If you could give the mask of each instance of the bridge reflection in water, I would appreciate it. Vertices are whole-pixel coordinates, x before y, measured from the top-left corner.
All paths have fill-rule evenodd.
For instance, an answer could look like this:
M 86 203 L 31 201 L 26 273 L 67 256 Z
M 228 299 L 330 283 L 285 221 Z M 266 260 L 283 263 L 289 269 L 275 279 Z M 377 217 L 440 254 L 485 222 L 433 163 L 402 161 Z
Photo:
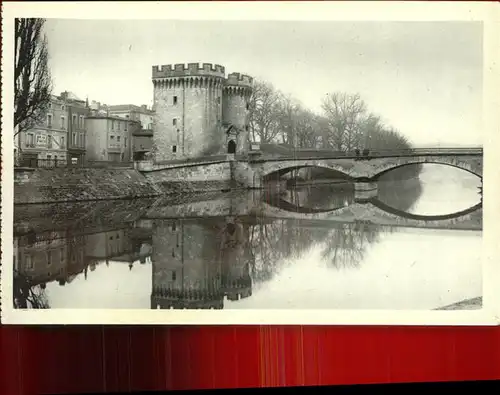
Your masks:
M 195 196 L 124 202 L 79 203 L 70 205 L 22 206 L 15 208 L 15 254 L 16 280 L 14 294 L 18 307 L 49 308 L 78 306 L 101 308 L 109 305 L 74 300 L 86 282 L 97 284 L 98 277 L 104 274 L 103 267 L 125 265 L 128 269 L 121 279 L 129 296 L 135 288 L 136 300 L 144 300 L 145 293 L 150 295 L 148 306 L 137 302 L 137 308 L 178 309 L 267 308 L 298 308 L 308 296 L 292 303 L 290 294 L 281 300 L 272 293 L 293 276 L 297 296 L 300 288 L 310 296 L 309 308 L 346 308 L 339 300 L 362 290 L 363 286 L 351 279 L 344 269 L 364 269 L 352 272 L 371 276 L 372 284 L 380 280 L 373 267 L 378 244 L 397 250 L 405 243 L 407 250 L 397 258 L 403 263 L 409 259 L 419 264 L 405 270 L 400 279 L 414 293 L 402 308 L 437 308 L 477 295 L 479 279 L 468 289 L 462 289 L 449 280 L 461 274 L 478 279 L 478 252 L 470 249 L 481 235 L 482 213 L 480 198 L 468 208 L 446 215 L 423 216 L 413 213 L 412 208 L 419 199 L 421 188 L 417 183 L 392 200 L 387 188 L 379 186 L 377 197 L 359 201 L 353 184 L 306 186 L 285 189 L 204 194 Z M 347 276 L 343 288 L 353 281 L 350 292 L 314 302 L 314 291 L 329 292 L 336 280 L 331 278 L 331 285 L 320 285 L 321 279 L 307 280 L 317 270 L 327 270 L 322 277 L 337 273 L 337 277 Z M 453 250 L 434 261 L 427 255 L 423 258 L 421 247 L 407 247 L 420 240 L 430 240 L 437 231 L 438 245 L 445 249 L 443 238 L 452 237 Z M 134 278 L 140 267 L 148 267 L 149 281 L 137 287 Z M 376 308 L 378 299 L 372 295 L 350 308 Z M 425 273 L 418 284 L 414 279 L 418 266 L 427 267 L 431 264 L 439 268 Z M 295 276 L 282 274 L 296 272 L 305 258 L 309 269 Z M 394 265 L 393 259 L 383 255 L 376 261 L 384 265 Z M 462 257 L 472 262 L 451 262 L 450 255 Z M 120 305 L 120 291 L 116 291 L 114 306 Z M 391 247 L 389 235 L 400 239 Z M 94 286 L 93 292 L 99 294 L 103 285 Z M 390 292 L 373 286 L 375 290 L 363 292 Z M 451 266 L 455 272 L 452 277 L 447 271 Z M 262 302 L 266 291 L 270 299 Z M 390 270 L 402 271 L 401 265 Z

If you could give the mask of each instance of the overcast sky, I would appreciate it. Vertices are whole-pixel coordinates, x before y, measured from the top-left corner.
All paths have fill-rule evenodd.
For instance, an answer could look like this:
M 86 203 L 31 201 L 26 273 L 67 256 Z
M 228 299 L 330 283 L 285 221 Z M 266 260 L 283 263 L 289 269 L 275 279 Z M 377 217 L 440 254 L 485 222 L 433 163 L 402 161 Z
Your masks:
M 482 24 L 467 22 L 358 22 L 217 21 L 117 20 L 52 20 L 46 22 L 56 94 L 67 89 L 80 97 L 112 104 L 152 104 L 151 65 L 196 62 L 218 63 L 226 66 L 226 72 L 242 72 L 270 82 L 278 89 L 293 96 L 314 111 L 321 112 L 321 101 L 326 93 L 337 91 L 362 94 L 370 110 L 382 116 L 385 122 L 397 128 L 416 145 L 481 145 L 482 53 Z

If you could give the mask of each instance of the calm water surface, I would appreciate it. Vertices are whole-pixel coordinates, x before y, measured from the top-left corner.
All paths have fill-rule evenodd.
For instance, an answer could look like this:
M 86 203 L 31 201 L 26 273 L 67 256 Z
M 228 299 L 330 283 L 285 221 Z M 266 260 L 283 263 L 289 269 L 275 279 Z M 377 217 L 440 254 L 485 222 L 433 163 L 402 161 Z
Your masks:
M 481 248 L 482 231 L 421 229 L 354 223 L 313 223 L 307 219 L 299 220 L 259 217 L 243 212 L 259 203 L 252 192 L 230 198 L 226 195 L 204 198 L 183 198 L 167 204 L 155 200 L 26 206 L 15 207 L 15 227 L 14 264 L 16 271 L 14 291 L 17 307 L 52 308 L 213 308 L 236 309 L 296 308 L 355 309 L 433 309 L 482 295 Z M 378 199 L 387 205 L 412 214 L 437 215 L 459 212 L 480 203 L 479 178 L 461 170 L 437 165 L 424 165 L 419 180 L 395 181 L 379 181 Z M 353 186 L 318 185 L 298 188 L 279 193 L 279 199 L 272 198 L 289 211 L 291 207 L 328 210 L 351 205 L 355 199 Z

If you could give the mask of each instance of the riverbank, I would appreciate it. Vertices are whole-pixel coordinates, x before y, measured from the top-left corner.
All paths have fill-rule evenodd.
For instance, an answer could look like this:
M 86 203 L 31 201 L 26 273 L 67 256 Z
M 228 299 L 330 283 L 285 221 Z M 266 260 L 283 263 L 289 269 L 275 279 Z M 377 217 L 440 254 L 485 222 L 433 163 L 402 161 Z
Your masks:
M 14 169 L 14 204 L 31 204 L 90 201 L 143 198 L 156 197 L 162 192 L 156 185 L 148 180 L 138 171 L 131 169 L 94 169 L 72 168 L 60 168 L 56 169 Z
M 182 175 L 173 174 L 168 178 L 158 172 L 159 176 L 154 172 L 145 175 L 135 169 L 93 169 L 71 168 L 60 168 L 56 169 L 15 169 L 14 176 L 14 205 L 100 201 L 154 198 L 159 196 L 209 192 L 217 192 L 238 189 L 247 189 L 231 179 L 229 171 L 223 172 L 219 171 L 211 177 L 201 172 L 195 180 L 192 175 L 186 174 Z
M 449 305 L 435 309 L 436 310 L 474 310 L 481 309 L 482 307 L 482 297 L 478 297 L 476 298 L 468 299 Z

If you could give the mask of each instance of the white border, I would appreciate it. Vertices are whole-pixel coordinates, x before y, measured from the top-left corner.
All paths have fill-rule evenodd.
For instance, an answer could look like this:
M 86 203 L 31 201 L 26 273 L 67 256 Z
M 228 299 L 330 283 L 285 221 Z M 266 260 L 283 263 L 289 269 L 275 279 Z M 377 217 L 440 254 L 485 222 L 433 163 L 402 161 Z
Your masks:
M 2 323 L 9 324 L 243 324 L 398 325 L 498 325 L 500 321 L 500 280 L 498 235 L 500 183 L 499 151 L 500 143 L 499 129 L 500 89 L 499 63 L 500 57 L 500 9 L 496 3 L 448 2 L 281 2 L 165 2 L 159 3 L 139 2 L 19 2 L 2 4 L 2 162 L 2 274 L 1 278 L 2 312 Z M 484 142 L 483 269 L 483 306 L 482 310 L 456 311 L 362 310 L 120 310 L 57 309 L 21 311 L 12 308 L 12 277 L 11 262 L 13 243 L 13 182 L 12 133 L 13 83 L 13 17 L 77 18 L 82 19 L 168 19 L 184 20 L 286 20 L 421 21 L 484 21 L 484 81 L 483 86 Z

